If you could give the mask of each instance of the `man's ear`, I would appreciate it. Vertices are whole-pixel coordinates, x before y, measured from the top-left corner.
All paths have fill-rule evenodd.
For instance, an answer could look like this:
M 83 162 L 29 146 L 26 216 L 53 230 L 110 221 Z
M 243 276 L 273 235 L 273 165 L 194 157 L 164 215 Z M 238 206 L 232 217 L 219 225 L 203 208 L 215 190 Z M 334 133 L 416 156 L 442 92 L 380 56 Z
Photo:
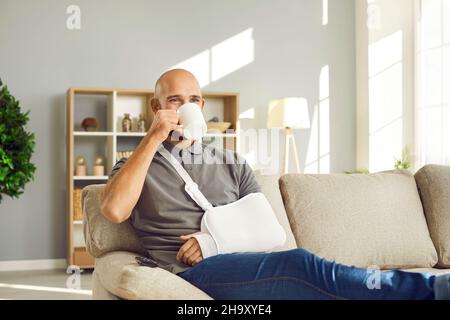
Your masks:
M 203 109 L 205 104 L 205 100 L 206 99 L 202 98 L 201 107 L 201 109 Z
M 156 98 L 152 98 L 150 103 L 151 105 L 152 111 L 155 113 L 162 108 L 161 107 L 161 106 L 158 99 Z

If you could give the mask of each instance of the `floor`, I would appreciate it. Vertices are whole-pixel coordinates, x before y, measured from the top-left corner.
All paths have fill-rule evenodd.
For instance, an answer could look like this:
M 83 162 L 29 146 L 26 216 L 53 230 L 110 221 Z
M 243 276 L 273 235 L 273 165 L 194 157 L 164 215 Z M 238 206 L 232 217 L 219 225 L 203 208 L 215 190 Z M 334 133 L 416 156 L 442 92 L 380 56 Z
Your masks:
M 91 286 L 92 278 L 92 270 L 83 270 L 80 275 L 80 272 L 70 273 L 66 273 L 66 270 L 63 269 L 59 270 L 18 271 L 0 272 L 0 300 L 4 299 L 25 300 L 92 300 Z

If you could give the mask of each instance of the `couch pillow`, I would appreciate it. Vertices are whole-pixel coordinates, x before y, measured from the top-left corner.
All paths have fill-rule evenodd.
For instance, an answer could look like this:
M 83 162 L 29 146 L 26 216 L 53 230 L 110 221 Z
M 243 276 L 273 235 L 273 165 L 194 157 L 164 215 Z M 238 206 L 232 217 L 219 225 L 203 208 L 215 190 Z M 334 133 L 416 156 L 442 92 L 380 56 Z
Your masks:
M 450 268 L 450 166 L 428 165 L 417 172 L 415 176 L 416 181 L 422 201 L 430 233 L 438 254 L 438 267 L 443 268 Z
M 298 245 L 305 249 L 331 261 L 362 267 L 378 267 L 382 269 L 433 267 L 437 262 L 437 253 L 430 237 L 414 177 L 407 171 L 396 171 L 364 175 L 331 174 L 327 175 L 286 175 L 280 178 L 280 187 L 290 224 Z
M 100 184 L 96 185 L 89 185 L 82 190 L 83 228 L 87 251 L 93 256 L 97 257 L 105 253 L 113 251 L 130 251 L 142 254 L 146 254 L 145 250 L 141 245 L 137 236 L 133 228 L 128 220 L 119 224 L 115 224 L 106 219 L 101 213 L 100 208 L 100 195 L 105 185 Z

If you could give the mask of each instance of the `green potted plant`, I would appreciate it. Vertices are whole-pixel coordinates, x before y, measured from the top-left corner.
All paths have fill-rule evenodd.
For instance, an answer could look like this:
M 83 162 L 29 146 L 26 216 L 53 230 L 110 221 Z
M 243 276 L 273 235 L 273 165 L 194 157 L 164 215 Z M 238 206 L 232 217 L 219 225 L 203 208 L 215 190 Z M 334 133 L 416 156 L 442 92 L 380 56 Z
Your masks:
M 368 174 L 370 173 L 368 169 L 366 168 L 361 168 L 353 170 L 345 171 L 345 174 Z
M 410 156 L 409 147 L 406 145 L 403 150 L 401 159 L 399 159 L 395 158 L 394 168 L 400 170 L 409 170 L 411 167 L 411 163 Z
M 0 204 L 3 195 L 7 195 L 13 198 L 18 198 L 24 191 L 24 187 L 26 183 L 34 179 L 34 175 L 36 168 L 34 164 L 29 161 L 33 153 L 35 142 L 34 134 L 26 131 L 25 127 L 29 119 L 29 111 L 23 113 L 20 108 L 19 101 L 14 98 L 10 93 L 6 85 L 4 86 L 0 78 Z

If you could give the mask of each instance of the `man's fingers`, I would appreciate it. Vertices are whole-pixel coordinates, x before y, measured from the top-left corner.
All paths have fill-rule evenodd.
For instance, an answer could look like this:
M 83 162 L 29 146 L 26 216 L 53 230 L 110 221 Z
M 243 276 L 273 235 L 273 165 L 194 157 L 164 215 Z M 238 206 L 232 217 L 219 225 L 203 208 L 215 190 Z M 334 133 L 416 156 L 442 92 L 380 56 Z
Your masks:
M 178 252 L 177 257 L 177 259 L 180 259 L 184 254 L 195 242 L 193 241 L 188 241 L 184 244 L 183 244 Z
M 194 261 L 192 265 L 194 266 L 203 260 L 203 257 L 201 256 L 199 257 Z
M 168 111 L 172 111 L 169 113 L 160 113 L 159 116 L 159 120 L 162 122 L 166 122 L 170 124 L 178 124 L 179 120 L 179 116 L 178 115 L 175 111 L 171 110 L 165 110 Z
M 183 240 L 188 240 L 194 236 L 192 235 L 183 235 L 179 237 Z
M 176 256 L 177 261 L 182 261 L 183 263 L 192 265 L 202 254 L 201 249 L 194 235 L 195 235 L 201 232 L 199 231 L 194 233 L 180 236 L 181 239 L 186 241 L 181 247 Z
M 199 246 L 198 245 L 194 245 L 192 246 L 184 253 L 184 257 L 186 257 L 188 259 L 195 253 L 199 250 Z
M 198 245 L 194 245 L 195 243 L 195 241 L 191 240 L 189 240 L 188 243 L 191 243 L 190 247 L 186 249 L 183 253 L 180 254 L 180 257 L 184 263 L 187 263 L 188 261 L 189 256 L 193 254 L 198 248 Z
M 173 122 L 174 121 L 178 122 L 179 118 L 179 115 L 175 112 L 177 111 L 170 110 L 166 110 L 170 112 L 161 114 L 160 118 L 163 119 Z
M 166 125 L 168 130 L 171 131 L 178 131 L 179 129 L 179 125 L 175 123 L 169 123 Z
M 196 250 L 190 254 L 189 255 L 187 254 L 184 255 L 185 257 L 186 262 L 185 263 L 189 265 L 193 265 L 192 264 L 198 256 L 200 253 L 200 251 L 197 247 Z
M 188 257 L 188 262 L 190 265 L 194 265 L 193 264 L 199 257 L 201 257 L 201 250 L 197 249 L 197 251 L 196 251 Z
M 196 232 L 191 234 L 185 235 L 180 236 L 181 239 L 186 240 L 190 239 L 191 238 L 195 235 L 200 233 L 200 231 Z
M 180 130 L 178 129 L 179 125 L 176 123 L 171 122 L 168 122 L 165 124 L 166 128 L 171 132 Z
M 160 118 L 167 117 L 178 117 L 178 114 L 176 110 L 168 109 L 161 109 L 157 111 L 157 116 L 158 114 Z

